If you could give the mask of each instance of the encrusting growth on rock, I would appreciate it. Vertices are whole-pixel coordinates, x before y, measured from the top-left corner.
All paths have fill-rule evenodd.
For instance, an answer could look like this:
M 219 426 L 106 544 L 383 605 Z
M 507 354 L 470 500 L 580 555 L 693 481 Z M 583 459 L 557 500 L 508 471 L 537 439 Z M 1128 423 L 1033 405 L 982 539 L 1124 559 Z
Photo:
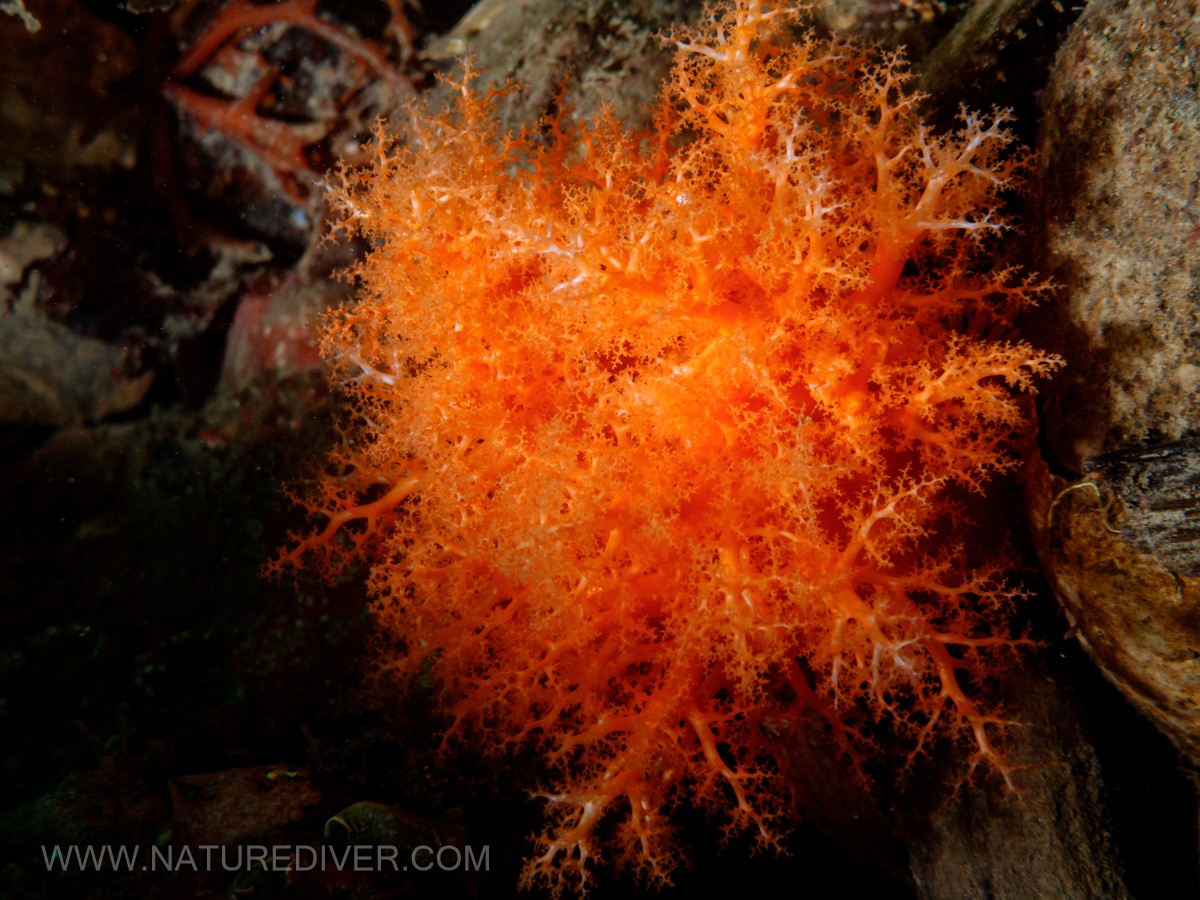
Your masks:
M 854 755 L 899 740 L 915 755 L 938 733 L 959 736 L 994 772 L 1010 773 L 994 742 L 1005 721 L 980 706 L 975 691 L 1016 644 L 1006 617 L 1019 596 L 1002 561 L 969 569 L 955 535 L 961 497 L 1015 464 L 1012 440 L 1026 426 L 1020 392 L 1058 363 L 1025 344 L 989 339 L 1044 286 L 988 260 L 989 238 L 1007 227 L 996 206 L 1027 160 L 1011 148 L 1005 113 L 964 114 L 955 134 L 935 136 L 920 123 L 901 60 L 795 33 L 796 11 L 743 0 L 672 36 L 678 57 L 650 131 L 633 135 L 610 116 L 575 125 L 562 110 L 530 135 L 500 134 L 493 112 L 504 92 L 478 90 L 468 69 L 452 110 L 436 115 L 416 107 L 376 135 L 373 166 L 341 174 L 335 227 L 364 235 L 374 247 L 355 271 L 361 298 L 326 321 L 322 348 L 356 415 L 323 480 L 301 499 L 323 521 L 313 534 L 297 536 L 272 567 L 332 573 L 365 562 L 378 626 L 390 640 L 380 664 L 402 680 L 431 664 L 452 736 L 480 735 L 491 751 L 535 747 L 545 760 L 547 825 L 523 871 L 525 885 L 578 891 L 604 858 L 663 884 L 681 859 L 667 811 L 678 802 L 704 806 L 774 846 L 786 821 L 788 789 L 774 766 L 764 718 L 806 712 L 824 717 L 838 742 Z

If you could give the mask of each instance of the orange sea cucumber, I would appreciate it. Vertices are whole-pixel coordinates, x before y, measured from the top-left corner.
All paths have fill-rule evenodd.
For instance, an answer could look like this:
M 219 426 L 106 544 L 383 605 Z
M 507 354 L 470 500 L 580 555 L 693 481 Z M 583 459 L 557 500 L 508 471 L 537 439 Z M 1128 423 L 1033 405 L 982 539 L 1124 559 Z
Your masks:
M 333 570 L 363 559 L 379 628 L 406 649 L 380 662 L 404 678 L 432 661 L 452 733 L 483 732 L 492 750 L 534 745 L 545 756 L 548 823 L 525 869 L 525 884 L 579 889 L 605 853 L 661 884 L 679 861 L 666 808 L 683 795 L 776 842 L 787 800 L 761 721 L 781 709 L 821 711 L 848 744 L 863 750 L 884 732 L 918 751 L 936 731 L 962 735 L 997 772 L 1008 773 L 993 741 L 1003 722 L 966 689 L 960 673 L 987 674 L 1014 643 L 1004 621 L 1019 594 L 1001 561 L 967 570 L 955 542 L 953 491 L 980 490 L 991 475 L 1015 465 L 1010 441 L 1027 423 L 1015 394 L 1058 363 L 1029 345 L 988 339 L 970 321 L 1005 322 L 1045 286 L 989 261 L 991 238 L 1007 227 L 996 206 L 1028 160 L 1010 147 L 1006 113 L 965 114 L 955 134 L 936 136 L 921 124 L 901 60 L 798 32 L 796 11 L 742 0 L 672 37 L 678 57 L 650 132 L 632 135 L 609 115 L 576 125 L 563 112 L 530 137 L 501 134 L 493 112 L 502 94 L 478 91 L 468 70 L 450 112 L 413 109 L 377 134 L 374 165 L 342 174 L 336 227 L 365 234 L 374 248 L 357 268 L 361 298 L 327 320 L 322 347 L 357 416 L 323 481 L 304 501 L 325 520 L 313 536 L 298 536 L 276 564 Z

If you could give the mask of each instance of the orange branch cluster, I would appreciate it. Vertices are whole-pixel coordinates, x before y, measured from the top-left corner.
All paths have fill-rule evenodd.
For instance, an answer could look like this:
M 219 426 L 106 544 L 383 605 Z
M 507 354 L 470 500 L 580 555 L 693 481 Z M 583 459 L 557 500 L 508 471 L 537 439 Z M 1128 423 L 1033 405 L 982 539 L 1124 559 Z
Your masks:
M 439 116 L 412 107 L 398 141 L 379 131 L 370 168 L 342 173 L 337 227 L 364 233 L 374 249 L 358 268 L 362 298 L 327 321 L 322 347 L 357 414 L 327 478 L 305 500 L 324 526 L 290 545 L 275 567 L 334 571 L 364 560 L 379 627 L 405 650 L 380 662 L 403 678 L 432 663 L 454 736 L 483 735 L 492 749 L 536 746 L 545 757 L 548 825 L 525 868 L 525 882 L 558 891 L 583 887 L 606 854 L 661 884 L 680 860 L 667 811 L 680 800 L 726 812 L 731 826 L 777 844 L 788 796 L 772 757 L 767 717 L 806 711 L 823 717 L 855 755 L 894 738 L 917 754 L 937 734 L 960 736 L 983 762 L 1008 777 L 995 741 L 1005 722 L 982 706 L 976 690 L 1020 641 L 1005 626 L 1019 596 L 1001 561 L 972 567 L 958 540 L 961 496 L 1015 465 L 1011 444 L 1026 422 L 1017 395 L 1058 363 L 1026 344 L 989 340 L 968 324 L 978 316 L 1002 324 L 1044 287 L 988 260 L 993 237 L 1007 227 L 996 207 L 1026 161 L 1011 148 L 1005 113 L 964 114 L 958 132 L 937 136 L 921 125 L 901 62 L 794 32 L 795 12 L 745 0 L 674 37 L 678 58 L 649 134 L 629 134 L 610 116 L 574 125 L 563 112 L 530 137 L 501 134 L 493 110 L 501 94 L 477 92 L 467 71 L 454 110 Z

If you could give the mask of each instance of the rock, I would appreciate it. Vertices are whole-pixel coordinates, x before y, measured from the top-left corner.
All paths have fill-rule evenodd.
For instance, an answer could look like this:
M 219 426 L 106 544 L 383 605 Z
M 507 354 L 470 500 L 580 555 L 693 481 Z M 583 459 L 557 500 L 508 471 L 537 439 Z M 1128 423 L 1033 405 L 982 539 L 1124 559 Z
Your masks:
M 105 169 L 129 168 L 137 163 L 137 114 L 121 86 L 135 73 L 137 49 L 131 37 L 81 4 L 70 0 L 47 0 L 35 4 L 23 17 L 0 15 L 0 195 L 19 181 L 27 167 L 46 177 L 70 176 L 80 166 L 93 166 Z M 33 14 L 42 27 L 35 30 L 28 27 Z
M 274 834 L 287 825 L 302 819 L 305 808 L 320 803 L 321 793 L 310 781 L 310 773 L 283 765 L 228 769 L 220 772 L 190 775 L 171 780 L 168 785 L 171 802 L 173 836 L 198 846 L 232 845 Z
M 1032 99 L 1035 91 L 1043 85 L 1061 33 L 1079 8 L 1053 0 L 974 0 L 949 31 L 919 62 L 920 85 L 941 117 L 955 113 L 964 102 L 968 108 L 982 109 L 991 106 L 1014 108 L 1018 128 L 1031 130 L 1038 118 Z
M 1047 268 L 1062 285 L 1061 295 L 1042 312 L 1038 328 L 1067 360 L 1066 372 L 1045 392 L 1044 441 L 1051 467 L 1070 476 L 1058 479 L 1042 468 L 1028 484 L 1035 531 L 1052 586 L 1086 650 L 1104 674 L 1194 762 L 1200 757 L 1200 580 L 1200 302 L 1200 204 L 1200 95 L 1195 53 L 1200 27 L 1194 5 L 1100 0 L 1089 5 L 1063 43 L 1042 101 L 1045 111 L 1041 148 L 1042 221 Z
M 1196 431 L 1200 416 L 1200 214 L 1200 112 L 1196 48 L 1200 40 L 1200 22 L 1193 4 L 1167 4 L 1145 0 L 1101 0 L 1089 4 L 1059 51 L 1042 103 L 1045 110 L 1040 155 L 1047 269 L 1063 284 L 1062 297 L 1047 314 L 1060 351 L 1068 361 L 1066 373 L 1051 391 L 1045 436 L 1057 463 L 1077 473 L 1091 457 L 1148 442 L 1176 440 Z
M 1052 476 L 1044 466 L 1031 478 L 1031 504 L 1039 551 L 1056 594 L 1081 645 L 1110 681 L 1192 761 L 1200 764 L 1200 575 L 1196 519 L 1200 489 L 1200 444 L 1191 441 L 1171 447 L 1097 458 L 1086 477 L 1073 483 Z
M 482 0 L 451 31 L 430 45 L 424 55 L 458 77 L 457 62 L 469 53 L 485 85 L 521 84 L 519 95 L 505 99 L 500 109 L 504 126 L 514 129 L 535 124 L 565 94 L 572 105 L 572 115 L 590 120 L 602 104 L 611 104 L 619 118 L 643 125 L 672 58 L 658 35 L 672 25 L 686 23 L 699 12 L 699 6 L 676 0 L 636 0 L 632 2 L 573 0 Z M 450 88 L 443 83 L 431 101 L 437 105 Z
M 136 355 L 128 349 L 75 333 L 37 312 L 28 310 L 5 311 L 0 308 L 0 424 L 41 425 L 67 425 L 98 421 L 110 415 L 134 408 L 144 399 L 153 381 L 153 372 L 140 371 Z
M 1112 811 L 1106 800 L 1105 773 L 1091 739 L 1088 713 L 1060 664 L 1044 657 L 1033 659 L 1008 681 L 1003 691 L 1014 724 L 1005 732 L 1004 745 L 1016 770 L 1017 794 L 992 781 L 975 779 L 957 787 L 950 802 L 941 802 L 941 790 L 918 784 L 898 810 L 918 896 L 926 900 L 981 900 L 985 898 L 1054 897 L 1120 898 L 1129 896 L 1112 825 Z

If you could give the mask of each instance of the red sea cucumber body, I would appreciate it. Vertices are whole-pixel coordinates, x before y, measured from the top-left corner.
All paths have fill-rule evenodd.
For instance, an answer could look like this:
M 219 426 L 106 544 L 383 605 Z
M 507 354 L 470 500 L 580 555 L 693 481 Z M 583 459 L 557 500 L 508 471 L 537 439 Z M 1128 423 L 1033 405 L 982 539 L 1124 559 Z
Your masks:
M 986 340 L 963 322 L 1005 321 L 1041 287 L 986 262 L 987 239 L 1005 226 L 995 206 L 1025 161 L 1008 150 L 1005 114 L 965 115 L 956 134 L 935 137 L 918 121 L 900 61 L 791 33 L 793 12 L 743 0 L 674 39 L 678 59 L 650 134 L 632 135 L 609 117 L 578 125 L 553 119 L 537 141 L 500 134 L 492 112 L 498 95 L 479 93 L 465 74 L 456 107 L 443 116 L 412 109 L 402 143 L 378 134 L 374 166 L 342 177 L 339 227 L 362 232 L 375 247 L 358 268 L 362 297 L 327 322 L 322 346 L 358 417 L 324 483 L 304 501 L 326 521 L 314 535 L 297 537 L 277 565 L 332 569 L 365 559 L 378 626 L 406 650 L 380 662 L 404 677 L 432 661 L 453 732 L 483 732 L 494 749 L 535 745 L 546 758 L 548 825 L 526 867 L 525 881 L 558 890 L 586 885 L 595 858 L 612 855 L 651 881 L 666 881 L 677 860 L 667 808 L 683 795 L 776 842 L 786 799 L 762 722 L 783 707 L 824 716 L 849 748 L 867 749 L 871 721 L 918 751 L 935 732 L 963 735 L 979 759 L 1006 773 L 993 741 L 1003 723 L 966 690 L 960 673 L 990 674 L 1013 643 L 1003 622 L 1017 593 L 1001 564 L 965 570 L 951 531 L 957 513 L 948 491 L 974 489 L 1015 463 L 1007 446 L 1025 421 L 1014 393 L 1057 364 L 1025 344 Z

